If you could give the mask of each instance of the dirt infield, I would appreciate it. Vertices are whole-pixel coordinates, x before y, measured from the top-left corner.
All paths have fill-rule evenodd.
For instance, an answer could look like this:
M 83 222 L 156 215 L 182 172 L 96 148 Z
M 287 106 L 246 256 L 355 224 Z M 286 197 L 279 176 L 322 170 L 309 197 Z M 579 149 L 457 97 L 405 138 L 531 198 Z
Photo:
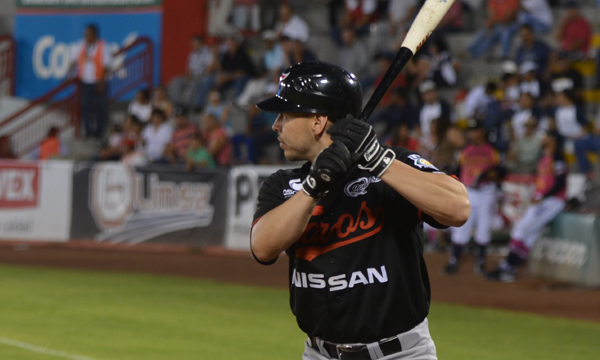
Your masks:
M 227 251 L 213 248 L 200 251 L 187 248 L 159 246 L 111 247 L 85 243 L 64 245 L 40 244 L 0 243 L 0 263 L 62 268 L 125 272 L 135 272 L 166 275 L 203 278 L 236 283 L 266 286 L 287 287 L 287 259 L 284 257 L 269 267 L 258 265 L 248 253 Z M 442 254 L 425 254 L 430 274 L 433 300 L 475 306 L 483 306 L 600 322 L 600 290 L 584 289 L 521 275 L 517 282 L 510 284 L 488 282 L 473 273 L 472 264 L 467 257 L 459 273 L 451 277 L 442 275 L 440 271 L 446 260 L 446 256 Z

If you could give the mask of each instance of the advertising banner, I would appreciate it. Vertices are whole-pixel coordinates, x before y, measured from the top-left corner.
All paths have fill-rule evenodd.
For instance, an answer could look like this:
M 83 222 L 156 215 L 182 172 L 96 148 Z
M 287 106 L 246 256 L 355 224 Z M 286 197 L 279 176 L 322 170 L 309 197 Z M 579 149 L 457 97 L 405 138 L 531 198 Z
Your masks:
M 560 214 L 552 223 L 549 231 L 540 237 L 536 242 L 530 254 L 529 269 L 532 274 L 539 276 L 586 286 L 596 287 L 600 286 L 600 216 L 596 214 L 584 214 L 565 212 Z
M 273 173 L 282 168 L 281 167 L 269 166 L 240 166 L 230 169 L 230 175 L 228 209 L 227 235 L 226 236 L 225 247 L 229 249 L 249 250 L 250 232 L 254 213 L 256 209 L 258 192 L 263 182 Z M 297 186 L 299 191 L 301 188 L 301 184 L 298 182 Z
M 227 170 L 221 169 L 186 172 L 183 168 L 157 165 L 132 169 L 122 164 L 106 162 L 94 164 L 78 163 L 73 174 L 73 220 L 71 228 L 71 237 L 75 240 L 94 240 L 100 242 L 131 244 L 156 242 L 197 246 L 204 245 L 222 245 L 225 236 L 227 189 Z
M 0 239 L 9 240 L 17 240 L 67 241 L 69 236 L 71 213 L 72 163 L 63 161 L 30 162 L 10 161 L 0 161 Z
M 99 37 L 107 42 L 109 49 L 114 53 L 120 48 L 128 45 L 141 36 L 147 36 L 155 43 L 154 69 L 160 69 L 161 26 L 162 22 L 161 2 L 154 0 L 108 0 L 80 1 L 19 0 L 14 35 L 17 42 L 17 73 L 16 96 L 31 99 L 41 96 L 68 78 L 71 63 L 74 58 L 73 48 L 83 37 L 85 27 L 89 24 L 95 24 L 99 30 Z M 159 71 L 155 72 L 155 84 L 159 81 Z

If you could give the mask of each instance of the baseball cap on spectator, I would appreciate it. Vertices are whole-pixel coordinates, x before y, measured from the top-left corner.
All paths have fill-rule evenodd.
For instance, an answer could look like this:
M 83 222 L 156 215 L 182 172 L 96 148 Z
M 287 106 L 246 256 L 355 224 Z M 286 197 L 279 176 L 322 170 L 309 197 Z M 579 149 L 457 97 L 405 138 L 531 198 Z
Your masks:
M 186 108 L 181 106 L 177 106 L 174 110 L 174 111 L 175 116 L 186 116 L 187 114 L 188 113 Z
M 563 92 L 563 91 L 573 89 L 574 85 L 573 80 L 569 78 L 559 78 L 552 81 L 551 86 L 552 90 L 556 93 Z
M 435 90 L 436 88 L 436 83 L 431 80 L 424 80 L 419 86 L 419 92 L 422 94 L 428 91 Z
M 503 75 L 510 74 L 514 74 L 518 72 L 518 68 L 516 63 L 514 61 L 508 60 L 503 62 L 501 67 Z
M 536 72 L 538 68 L 536 63 L 532 61 L 526 61 L 520 66 L 519 71 L 519 73 L 522 75 L 526 74 L 530 72 Z

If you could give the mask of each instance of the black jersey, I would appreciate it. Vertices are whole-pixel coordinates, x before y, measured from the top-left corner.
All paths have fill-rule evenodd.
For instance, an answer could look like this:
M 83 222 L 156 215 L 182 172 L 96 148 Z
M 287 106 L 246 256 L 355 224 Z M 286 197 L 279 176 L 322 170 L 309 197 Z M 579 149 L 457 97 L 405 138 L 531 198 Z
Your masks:
M 378 178 L 355 166 L 315 207 L 304 233 L 296 243 L 286 250 L 289 257 L 290 303 L 300 328 L 310 336 L 316 336 L 328 341 L 339 343 L 369 343 L 410 330 L 424 320 L 429 313 L 430 287 L 422 252 L 423 241 L 422 214 L 415 206 Z M 311 168 L 309 162 L 301 168 L 277 171 L 262 184 L 258 198 L 258 208 L 254 217 L 254 222 L 302 189 L 301 183 Z M 394 147 L 397 159 L 421 171 L 438 172 L 436 168 L 418 155 L 404 148 Z

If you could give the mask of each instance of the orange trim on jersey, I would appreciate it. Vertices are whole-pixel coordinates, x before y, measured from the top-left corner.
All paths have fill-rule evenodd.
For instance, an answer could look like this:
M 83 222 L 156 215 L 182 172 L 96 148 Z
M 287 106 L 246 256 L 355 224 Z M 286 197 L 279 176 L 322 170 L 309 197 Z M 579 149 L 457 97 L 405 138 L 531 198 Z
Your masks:
M 324 213 L 324 209 L 322 205 L 317 205 L 319 206 L 315 206 L 315 208 L 313 210 L 311 215 L 314 216 L 318 216 L 323 214 Z
M 420 221 L 423 221 L 422 216 L 422 212 L 419 208 L 418 211 L 418 217 Z

